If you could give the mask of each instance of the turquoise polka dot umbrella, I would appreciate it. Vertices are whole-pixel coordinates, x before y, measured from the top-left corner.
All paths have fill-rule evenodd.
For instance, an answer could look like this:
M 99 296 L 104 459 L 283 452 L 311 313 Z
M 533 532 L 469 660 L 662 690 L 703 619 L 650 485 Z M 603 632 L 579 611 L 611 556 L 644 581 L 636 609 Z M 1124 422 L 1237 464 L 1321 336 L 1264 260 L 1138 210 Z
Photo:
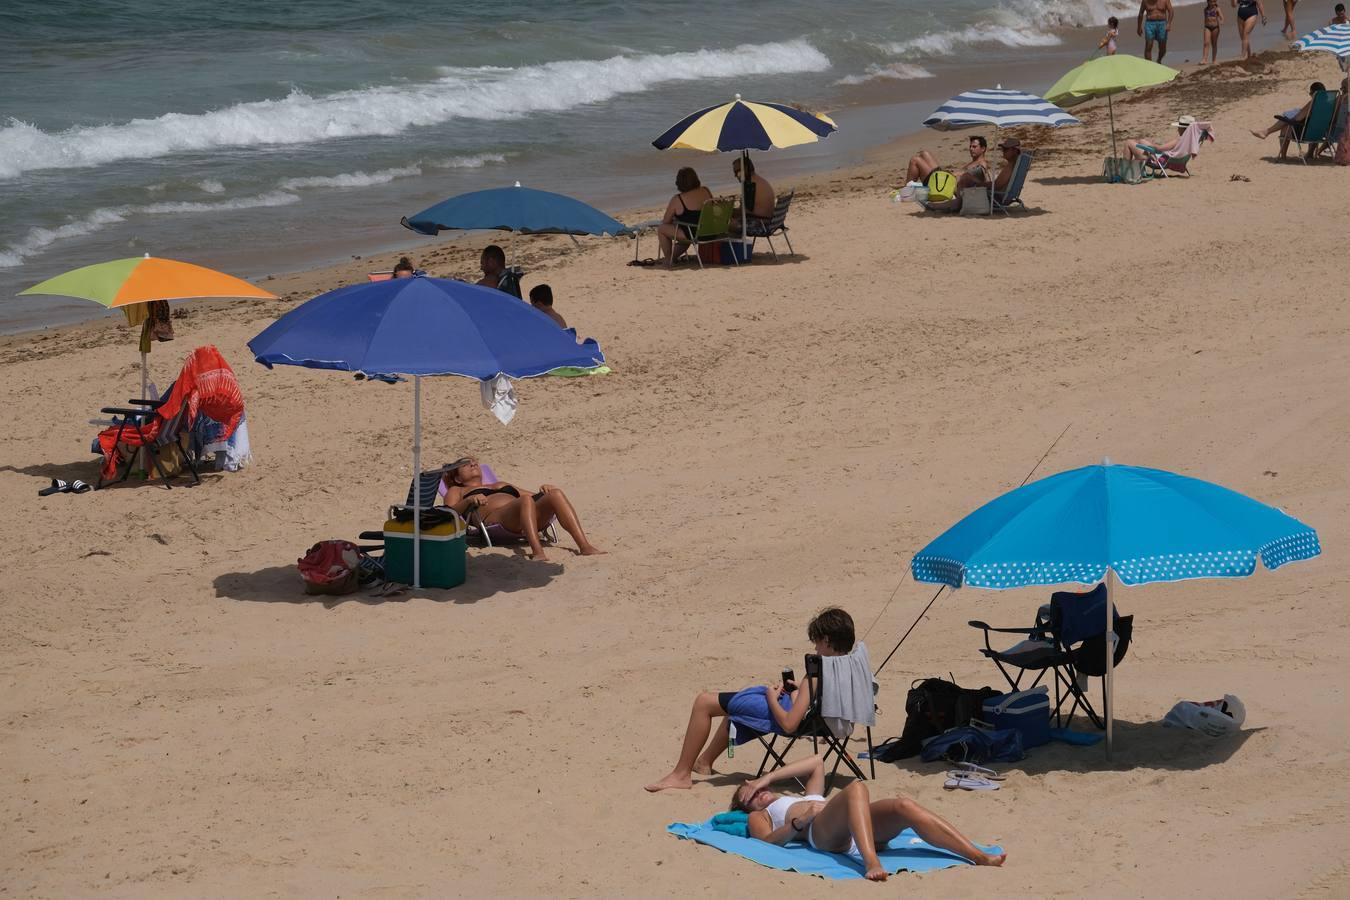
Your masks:
M 1107 581 L 1109 592 L 1115 578 L 1127 585 L 1217 577 L 1245 577 L 1254 573 L 1258 559 L 1269 569 L 1316 556 L 1321 552 L 1316 530 L 1280 510 L 1219 485 L 1157 469 L 1112 464 L 1108 462 L 1056 474 L 1006 493 L 969 514 L 915 555 L 910 566 L 917 581 L 995 589 Z M 1107 668 L 1107 749 L 1111 740 L 1110 664 Z

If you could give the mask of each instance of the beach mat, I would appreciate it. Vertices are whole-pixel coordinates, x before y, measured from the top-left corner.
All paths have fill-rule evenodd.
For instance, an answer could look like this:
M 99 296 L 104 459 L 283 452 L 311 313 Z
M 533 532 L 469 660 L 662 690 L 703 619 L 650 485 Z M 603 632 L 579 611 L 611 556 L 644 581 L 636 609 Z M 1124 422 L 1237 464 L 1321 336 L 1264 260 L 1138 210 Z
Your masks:
M 738 837 L 713 829 L 711 819 L 701 823 L 673 823 L 667 826 L 668 833 L 739 856 L 764 866 L 783 871 L 794 871 L 830 879 L 861 879 L 864 871 L 861 862 L 853 857 L 816 850 L 804 843 L 796 842 L 781 846 L 746 837 Z M 903 871 L 922 872 L 973 864 L 958 855 L 931 846 L 923 841 L 909 828 L 891 841 L 877 856 L 891 875 Z M 988 853 L 1002 853 L 1001 848 L 978 845 Z

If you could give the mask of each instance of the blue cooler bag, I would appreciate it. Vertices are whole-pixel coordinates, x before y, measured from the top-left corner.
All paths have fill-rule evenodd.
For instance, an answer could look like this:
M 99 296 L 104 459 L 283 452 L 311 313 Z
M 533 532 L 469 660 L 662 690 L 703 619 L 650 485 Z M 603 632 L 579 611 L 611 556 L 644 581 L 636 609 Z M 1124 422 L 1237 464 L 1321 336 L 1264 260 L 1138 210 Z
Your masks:
M 1028 749 L 1048 743 L 1050 739 L 1050 705 L 1047 685 L 1030 690 L 1004 694 L 984 700 L 982 720 L 996 729 L 1013 729 L 1021 734 L 1023 747 Z

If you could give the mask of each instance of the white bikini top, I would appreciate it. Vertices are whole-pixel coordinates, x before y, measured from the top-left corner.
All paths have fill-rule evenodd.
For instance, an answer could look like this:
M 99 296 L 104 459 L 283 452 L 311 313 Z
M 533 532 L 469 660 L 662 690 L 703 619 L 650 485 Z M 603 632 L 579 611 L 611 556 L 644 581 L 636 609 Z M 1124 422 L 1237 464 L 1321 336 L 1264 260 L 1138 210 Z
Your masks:
M 766 808 L 771 820 L 772 828 L 776 830 L 784 825 L 790 808 L 798 802 L 807 801 L 822 801 L 826 798 L 820 795 L 808 794 L 800 796 L 781 796 Z

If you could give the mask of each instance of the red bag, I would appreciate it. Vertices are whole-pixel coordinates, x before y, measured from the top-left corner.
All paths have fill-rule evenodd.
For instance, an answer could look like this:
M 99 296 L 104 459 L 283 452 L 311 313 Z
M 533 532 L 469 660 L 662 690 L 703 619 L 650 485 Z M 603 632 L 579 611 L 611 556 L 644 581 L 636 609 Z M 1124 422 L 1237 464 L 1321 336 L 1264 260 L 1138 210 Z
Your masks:
M 720 249 L 722 245 L 720 242 L 698 244 L 698 252 L 699 258 L 703 265 L 718 265 L 722 264 Z
M 305 584 L 306 593 L 338 595 L 354 592 L 359 586 L 361 551 L 353 543 L 343 540 L 328 540 L 316 544 L 296 563 Z

